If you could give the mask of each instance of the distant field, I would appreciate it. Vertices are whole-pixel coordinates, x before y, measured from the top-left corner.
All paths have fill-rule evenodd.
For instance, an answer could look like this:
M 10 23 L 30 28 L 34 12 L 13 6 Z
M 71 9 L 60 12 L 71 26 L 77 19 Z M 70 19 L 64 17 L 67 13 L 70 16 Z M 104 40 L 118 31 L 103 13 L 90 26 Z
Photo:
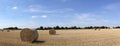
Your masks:
M 103 29 L 99 31 L 100 30 L 95 30 L 89 29 L 91 30 L 86 29 L 82 29 L 80 30 L 55 30 L 57 31 L 57 35 L 49 35 L 49 32 L 47 30 L 43 31 L 42 30 L 38 31 L 39 33 L 39 37 L 38 41 L 34 42 L 33 44 L 29 43 L 23 42 L 20 41 L 20 31 L 15 30 L 17 31 L 3 32 L 0 31 L 0 46 L 120 46 L 120 29 Z

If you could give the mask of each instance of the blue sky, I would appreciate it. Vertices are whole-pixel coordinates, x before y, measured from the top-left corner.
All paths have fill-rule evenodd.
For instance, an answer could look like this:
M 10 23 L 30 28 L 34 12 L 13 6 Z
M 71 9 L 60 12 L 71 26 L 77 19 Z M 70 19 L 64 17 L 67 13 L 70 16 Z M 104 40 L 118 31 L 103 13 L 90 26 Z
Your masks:
M 87 26 L 104 26 L 102 25 L 107 26 L 116 26 L 120 25 L 120 0 L 0 0 L 0 28 L 10 27 L 14 27 L 16 26 L 22 28 L 27 27 L 31 28 L 35 28 L 41 26 L 57 26 L 55 25 L 64 26 L 82 26 L 80 27 Z

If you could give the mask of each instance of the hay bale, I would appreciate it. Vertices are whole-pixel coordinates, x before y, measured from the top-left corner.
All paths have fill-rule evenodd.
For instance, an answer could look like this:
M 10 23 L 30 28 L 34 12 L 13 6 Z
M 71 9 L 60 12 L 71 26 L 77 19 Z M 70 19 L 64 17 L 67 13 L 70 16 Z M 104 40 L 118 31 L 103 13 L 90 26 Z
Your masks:
M 55 35 L 56 33 L 57 32 L 53 29 L 49 30 L 49 32 L 50 35 Z
M 3 29 L 2 32 L 4 31 Z
M 5 30 L 0 29 L 0 31 L 4 32 L 3 31 Z
M 7 32 L 10 32 L 10 30 L 7 30 Z
M 24 41 L 32 43 L 32 42 L 37 40 L 38 38 L 38 34 L 37 30 L 33 30 L 28 28 L 23 29 L 20 33 L 21 41 Z

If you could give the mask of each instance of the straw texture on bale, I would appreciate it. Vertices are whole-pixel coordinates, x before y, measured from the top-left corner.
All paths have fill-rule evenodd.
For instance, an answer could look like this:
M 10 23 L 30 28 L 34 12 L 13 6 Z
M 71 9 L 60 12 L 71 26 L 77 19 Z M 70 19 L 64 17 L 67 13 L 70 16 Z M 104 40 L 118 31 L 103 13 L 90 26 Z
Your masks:
M 3 31 L 5 30 L 0 29 L 0 31 L 4 32 Z
M 7 30 L 7 32 L 10 32 L 10 30 Z
M 23 29 L 20 33 L 21 41 L 24 41 L 32 43 L 32 42 L 37 40 L 38 38 L 38 34 L 37 30 L 33 30 L 28 28 Z
M 57 32 L 53 29 L 49 30 L 49 32 L 50 35 L 55 35 L 56 33 Z

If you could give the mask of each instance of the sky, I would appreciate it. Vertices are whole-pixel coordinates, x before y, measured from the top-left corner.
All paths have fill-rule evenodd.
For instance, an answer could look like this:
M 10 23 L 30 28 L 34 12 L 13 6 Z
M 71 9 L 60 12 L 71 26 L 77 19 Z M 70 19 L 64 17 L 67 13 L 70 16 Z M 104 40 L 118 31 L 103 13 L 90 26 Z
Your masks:
M 27 28 L 25 27 L 32 28 L 36 28 L 42 26 L 50 26 L 50 27 L 58 25 L 61 26 L 78 26 L 82 27 L 87 26 L 119 26 L 120 24 L 120 0 L 0 0 L 0 28 L 10 27 L 14 27 Z

